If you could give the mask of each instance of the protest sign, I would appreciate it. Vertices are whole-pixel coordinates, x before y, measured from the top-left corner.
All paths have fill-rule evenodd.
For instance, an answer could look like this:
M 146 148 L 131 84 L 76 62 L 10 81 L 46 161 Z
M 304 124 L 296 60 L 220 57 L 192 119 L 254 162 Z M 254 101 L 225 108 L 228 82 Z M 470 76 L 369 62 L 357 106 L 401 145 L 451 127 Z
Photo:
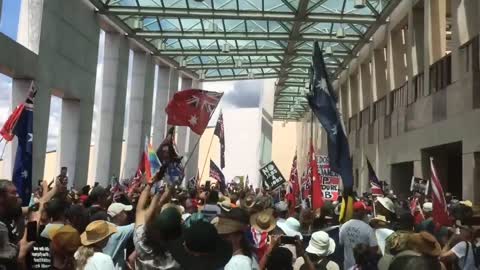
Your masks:
M 274 190 L 280 187 L 281 186 L 283 186 L 286 181 L 285 179 L 273 161 L 270 162 L 260 169 L 260 173 L 261 173 L 264 179 L 263 183 L 263 187 L 267 190 Z
M 340 176 L 336 173 L 331 170 L 330 168 L 328 156 L 321 155 L 317 155 L 317 159 L 316 157 L 320 177 L 321 177 L 322 181 L 322 185 L 323 199 L 326 200 L 336 201 L 338 199 L 339 193 Z
M 429 184 L 429 180 L 424 179 L 413 176 L 411 180 L 410 192 L 411 191 L 415 193 L 415 192 L 426 195 L 428 194 Z

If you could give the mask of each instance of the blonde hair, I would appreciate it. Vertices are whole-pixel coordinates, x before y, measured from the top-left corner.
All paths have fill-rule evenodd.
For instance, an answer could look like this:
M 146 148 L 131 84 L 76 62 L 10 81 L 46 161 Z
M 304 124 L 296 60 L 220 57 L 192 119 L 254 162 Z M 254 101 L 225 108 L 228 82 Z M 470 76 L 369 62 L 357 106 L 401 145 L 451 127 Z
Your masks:
M 82 246 L 78 249 L 75 264 L 75 269 L 78 270 L 83 270 L 85 267 L 89 258 L 93 256 L 95 252 L 94 247 L 90 246 Z

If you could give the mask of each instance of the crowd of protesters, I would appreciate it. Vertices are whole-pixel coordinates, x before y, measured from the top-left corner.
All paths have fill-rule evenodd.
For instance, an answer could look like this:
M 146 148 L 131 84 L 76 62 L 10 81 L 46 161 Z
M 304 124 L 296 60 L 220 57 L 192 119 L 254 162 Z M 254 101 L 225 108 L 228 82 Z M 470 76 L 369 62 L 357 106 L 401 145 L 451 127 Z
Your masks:
M 398 199 L 392 192 L 383 197 L 372 197 L 369 193 L 355 198 L 352 218 L 343 224 L 338 223 L 340 201 L 326 202 L 321 209 L 311 210 L 303 204 L 289 205 L 283 192 L 268 192 L 234 185 L 223 191 L 214 186 L 201 186 L 188 190 L 170 186 L 149 185 L 140 181 L 133 188 L 123 189 L 116 187 L 86 186 L 79 192 L 68 191 L 66 187 L 67 180 L 60 176 L 52 183 L 42 182 L 29 207 L 22 207 L 15 186 L 9 180 L 0 180 L 0 269 L 102 269 L 138 269 L 259 270 L 322 269 L 335 270 L 460 269 L 473 270 L 478 269 L 480 254 L 477 250 L 475 224 L 471 202 L 457 200 L 446 194 L 453 225 L 447 227 L 436 223 L 432 218 L 432 203 L 424 196 L 417 194 L 412 198 Z M 413 198 L 416 204 L 412 207 Z

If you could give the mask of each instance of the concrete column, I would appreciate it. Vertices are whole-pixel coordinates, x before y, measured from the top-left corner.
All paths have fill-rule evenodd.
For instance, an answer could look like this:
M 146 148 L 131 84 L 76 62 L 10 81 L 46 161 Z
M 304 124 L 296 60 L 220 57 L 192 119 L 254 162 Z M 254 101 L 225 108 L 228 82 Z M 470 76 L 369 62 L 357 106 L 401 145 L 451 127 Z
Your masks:
M 444 56 L 446 48 L 446 10 L 446 0 L 425 0 L 424 3 L 424 24 L 425 28 L 424 43 L 425 48 L 424 61 L 424 87 L 428 90 L 430 85 L 429 81 L 430 79 L 429 66 L 439 59 Z
M 178 91 L 179 85 L 179 71 L 174 68 L 170 68 L 169 79 L 168 98 L 168 100 L 171 100 L 176 92 Z M 167 125 L 167 130 L 172 126 L 168 125 Z M 167 115 L 167 119 L 168 121 L 168 117 Z
M 35 95 L 34 121 L 33 125 L 34 141 L 32 148 L 33 152 L 32 165 L 32 177 L 33 185 L 38 182 L 34 180 L 43 179 L 48 135 L 49 117 L 50 112 L 51 96 L 51 92 L 49 87 L 41 81 L 37 81 L 38 90 L 36 96 Z
M 128 40 L 122 35 L 106 32 L 105 37 L 103 61 L 103 78 L 101 78 L 102 83 L 97 91 L 100 91 L 99 96 L 97 120 L 97 134 L 95 140 L 95 181 L 105 186 L 109 184 L 109 179 L 114 175 L 118 177 L 120 173 L 121 155 L 122 149 L 126 96 L 129 51 Z
M 373 96 L 375 101 L 383 97 L 387 92 L 387 87 L 386 64 L 386 60 L 385 56 L 384 47 L 379 49 L 375 49 L 373 55 L 373 71 L 374 79 Z
M 188 154 L 188 143 L 189 143 L 187 139 L 188 133 L 191 130 L 187 127 L 178 127 L 177 130 L 177 145 L 180 155 L 184 155 Z M 188 78 L 182 78 L 181 84 L 181 88 L 182 90 L 191 89 L 192 87 L 192 79 Z M 186 158 L 188 158 L 187 155 Z
M 348 85 L 348 81 L 347 81 L 343 83 L 340 88 L 342 99 L 341 98 L 342 104 L 342 115 L 345 122 L 348 122 L 348 120 L 350 116 L 349 97 Z
M 59 173 L 61 167 L 68 167 L 69 185 L 70 185 L 76 181 L 75 176 L 77 161 L 77 152 L 84 148 L 77 148 L 80 134 L 79 135 L 80 111 L 80 103 L 78 100 L 68 99 L 62 99 L 62 108 L 59 138 L 57 142 L 57 170 Z
M 389 31 L 388 44 L 387 49 L 388 55 L 388 59 L 387 64 L 389 73 L 388 74 L 389 87 L 388 92 L 399 87 L 406 81 L 406 68 L 404 60 L 405 46 L 403 38 L 403 28 L 399 28 L 394 30 Z
M 408 73 L 410 78 L 418 74 L 423 71 L 424 67 L 424 10 L 421 8 L 413 8 L 408 15 L 408 29 L 407 42 L 408 50 L 407 48 L 408 56 Z
M 153 94 L 153 83 L 154 67 L 151 56 L 143 52 L 139 52 L 135 51 L 133 55 L 132 72 L 129 88 L 130 88 L 130 96 L 128 101 L 130 105 L 127 117 L 126 152 L 125 163 L 123 167 L 122 177 L 127 178 L 133 176 L 138 167 L 140 158 L 144 150 L 145 136 L 150 135 L 151 113 Z
M 463 163 L 462 178 L 463 176 L 462 191 L 462 200 L 471 200 L 474 204 L 478 204 L 480 201 L 480 194 L 479 196 L 480 186 L 477 180 L 479 175 L 480 169 L 480 157 L 479 153 L 464 153 L 462 156 Z
M 166 134 L 166 116 L 165 109 L 168 104 L 169 100 L 169 82 L 170 68 L 166 66 L 158 66 L 157 72 L 157 76 L 156 95 L 154 102 L 155 104 L 155 108 L 152 121 L 153 130 L 152 133 L 152 144 L 155 149 L 160 145 L 164 138 Z
M 188 153 L 187 157 L 190 156 L 190 160 L 185 169 L 186 175 L 187 180 L 196 175 L 198 170 L 198 166 L 199 150 L 200 145 L 195 146 L 201 137 L 189 129 L 188 132 L 187 136 L 188 142 Z M 197 80 L 193 80 L 192 87 L 193 88 L 198 89 L 202 89 L 202 83 Z
M 371 88 L 372 75 L 370 69 L 371 62 L 367 60 L 367 62 L 361 65 L 360 66 L 360 77 L 361 93 L 360 91 L 362 104 L 361 103 L 360 109 L 362 110 L 369 106 L 372 102 L 372 86 Z
M 37 54 L 39 53 L 40 38 L 41 32 L 42 23 L 43 7 L 44 0 L 22 0 L 21 3 L 19 21 L 17 39 L 17 41 L 25 47 Z M 0 11 L 2 5 L 0 0 Z
M 12 84 L 12 98 L 10 106 L 10 112 L 13 112 L 18 105 L 24 102 L 28 94 L 29 89 L 32 81 L 31 80 L 13 79 Z M 0 173 L 2 178 L 7 179 L 11 179 L 14 165 L 17 148 L 17 141 L 16 136 L 11 142 L 6 145 L 5 152 L 3 158 L 3 169 Z M 1 0 L 0 2 L 0 8 L 1 6 Z
M 359 90 L 358 77 L 358 73 L 353 73 L 355 74 L 350 75 L 349 80 L 350 103 L 351 115 L 356 115 L 359 111 Z

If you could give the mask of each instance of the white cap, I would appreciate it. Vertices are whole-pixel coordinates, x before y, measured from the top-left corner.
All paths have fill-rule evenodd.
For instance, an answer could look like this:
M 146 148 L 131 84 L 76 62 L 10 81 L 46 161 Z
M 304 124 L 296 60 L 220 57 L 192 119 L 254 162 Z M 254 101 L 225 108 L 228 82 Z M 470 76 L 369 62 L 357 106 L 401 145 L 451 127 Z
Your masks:
M 114 217 L 123 211 L 130 211 L 134 208 L 133 207 L 132 205 L 125 205 L 121 203 L 112 203 L 109 207 L 107 211 L 108 215 L 113 218 Z
M 425 202 L 423 205 L 423 212 L 432 212 L 433 210 L 433 206 L 432 202 Z

